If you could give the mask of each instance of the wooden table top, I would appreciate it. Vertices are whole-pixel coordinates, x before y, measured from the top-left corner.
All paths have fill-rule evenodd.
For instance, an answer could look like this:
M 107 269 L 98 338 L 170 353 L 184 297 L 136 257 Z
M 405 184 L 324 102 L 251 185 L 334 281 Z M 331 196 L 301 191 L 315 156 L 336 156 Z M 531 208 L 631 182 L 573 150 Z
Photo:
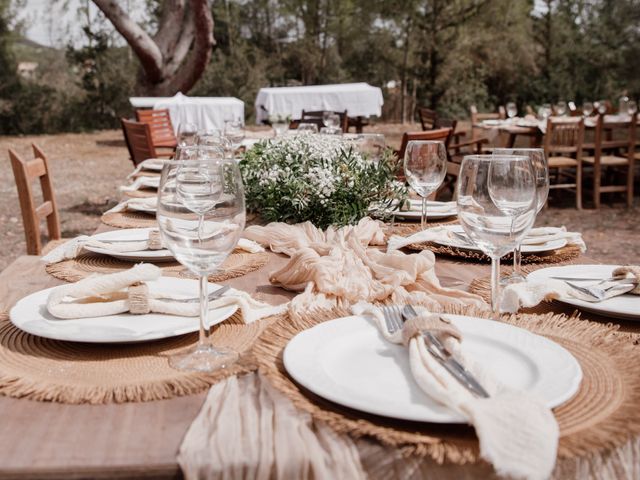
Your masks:
M 32 478 L 171 478 L 182 476 L 175 459 L 183 436 L 202 405 L 206 393 L 153 402 L 97 405 L 73 405 L 40 402 L 0 396 L 0 410 L 3 414 L 0 423 L 0 479 L 22 475 Z M 63 282 L 48 275 L 38 257 L 22 255 L 0 274 L 0 309 L 6 310 L 25 295 Z M 269 284 L 268 274 L 285 263 L 286 257 L 272 253 L 270 262 L 259 270 L 223 283 L 251 292 L 264 301 L 275 304 L 287 301 L 292 294 Z M 466 262 L 459 262 L 438 258 L 436 272 L 444 286 L 466 289 L 474 278 L 487 275 L 489 271 L 488 265 Z M 630 321 L 626 328 L 637 329 Z

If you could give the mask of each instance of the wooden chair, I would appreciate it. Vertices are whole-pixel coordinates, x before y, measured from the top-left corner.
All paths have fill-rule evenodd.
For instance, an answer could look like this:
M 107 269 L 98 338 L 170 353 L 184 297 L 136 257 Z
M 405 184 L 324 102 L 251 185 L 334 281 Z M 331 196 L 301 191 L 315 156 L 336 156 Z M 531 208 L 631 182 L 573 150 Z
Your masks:
M 332 111 L 326 111 L 322 110 L 318 111 L 307 111 L 303 110 L 302 112 L 301 119 L 299 123 L 317 123 L 319 131 L 324 125 L 323 120 L 323 115 L 328 112 L 339 115 L 340 119 L 340 127 L 344 133 L 348 133 L 349 123 L 349 118 L 347 114 L 347 110 L 342 112 Z
M 156 154 L 161 157 L 172 157 L 175 151 L 177 145 L 177 141 L 169 113 L 169 109 L 161 109 L 157 110 L 149 109 L 138 109 L 135 113 L 137 122 L 149 124 L 151 133 L 152 142 L 156 150 Z
M 40 230 L 40 222 L 46 218 L 49 240 L 61 240 L 61 231 L 57 207 L 51 179 L 49 173 L 49 167 L 47 157 L 38 146 L 32 144 L 35 159 L 25 161 L 12 149 L 8 150 L 18 192 L 20 206 L 22 214 L 27 248 L 27 253 L 31 255 L 41 255 L 43 248 Z M 31 183 L 36 179 L 39 180 L 42 191 L 42 195 L 44 202 L 37 207 Z
M 438 116 L 437 112 L 426 107 L 417 106 L 416 112 L 421 125 L 423 131 L 432 130 L 438 128 L 437 126 Z
M 472 141 L 483 137 L 481 128 L 476 127 L 476 123 L 477 124 L 485 120 L 502 120 L 506 119 L 506 111 L 504 107 L 500 106 L 497 113 L 495 112 L 478 112 L 477 107 L 473 104 L 470 108 L 471 129 L 472 135 Z
M 418 132 L 404 132 L 402 139 L 400 149 L 396 151 L 397 157 L 402 161 L 409 141 L 443 141 L 448 148 L 452 132 L 452 128 L 441 128 L 441 129 Z
M 565 189 L 575 192 L 576 204 L 576 209 L 582 209 L 582 154 L 585 128 L 583 117 L 548 117 L 547 122 L 546 133 L 544 143 L 544 150 L 548 161 L 550 181 L 550 189 Z
M 130 157 L 135 166 L 147 159 L 152 158 L 157 158 L 157 152 L 153 144 L 150 126 L 146 123 L 136 122 L 121 118 L 121 123 L 126 143 L 129 151 Z
M 602 193 L 622 192 L 626 193 L 627 206 L 631 207 L 633 203 L 634 171 L 636 134 L 637 122 L 630 119 L 625 121 L 607 121 L 604 115 L 598 115 L 595 131 L 594 150 L 594 156 L 584 156 L 582 161 L 593 167 L 593 197 L 596 210 L 600 207 Z M 602 184 L 603 175 L 606 171 L 615 172 L 623 172 L 626 176 L 625 184 Z

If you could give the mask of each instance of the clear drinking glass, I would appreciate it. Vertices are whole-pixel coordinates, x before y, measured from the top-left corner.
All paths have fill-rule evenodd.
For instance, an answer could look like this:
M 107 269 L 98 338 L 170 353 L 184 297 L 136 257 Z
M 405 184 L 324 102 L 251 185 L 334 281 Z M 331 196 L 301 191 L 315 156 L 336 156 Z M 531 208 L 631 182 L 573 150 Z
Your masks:
M 582 112 L 583 110 L 583 117 L 587 117 L 591 116 L 594 110 L 594 104 L 591 102 L 589 102 L 588 101 L 583 103 Z
M 439 141 L 409 141 L 406 148 L 404 156 L 404 173 L 408 183 L 413 189 L 422 199 L 422 206 L 421 227 L 424 231 L 427 225 L 427 197 L 438 189 L 442 183 L 446 175 L 447 152 L 444 143 Z
M 234 152 L 239 149 L 245 137 L 244 123 L 240 120 L 233 120 L 231 121 L 225 121 L 224 132 L 224 136 L 228 139 L 232 146 Z
M 223 131 L 216 129 L 202 130 L 198 134 L 197 141 L 197 145 L 201 147 L 215 147 L 222 150 L 226 158 L 232 158 L 234 150 L 231 141 L 224 135 Z
M 627 113 L 632 117 L 637 114 L 638 110 L 638 106 L 635 100 L 629 100 L 627 106 Z
M 607 113 L 607 104 L 606 100 L 599 100 L 598 102 L 594 103 L 594 106 L 596 106 L 597 112 L 601 115 L 603 115 Z
M 564 116 L 567 112 L 568 109 L 567 102 L 564 101 L 560 101 L 555 104 L 556 115 L 560 116 Z
M 379 162 L 386 147 L 385 138 L 383 134 L 369 133 L 365 133 L 361 134 L 355 134 L 345 135 L 345 140 L 352 145 L 356 150 L 364 155 L 370 160 L 374 162 Z
M 536 212 L 536 196 L 533 167 L 529 158 L 525 156 L 487 155 L 470 155 L 463 158 L 457 183 L 457 198 L 458 218 L 464 230 L 472 242 L 481 250 L 491 258 L 491 301 L 494 318 L 499 319 L 500 284 L 499 279 L 499 258 L 512 250 L 525 236 L 533 224 Z
M 323 122 L 326 127 L 333 128 L 339 128 L 340 126 L 340 116 L 337 114 L 330 112 L 324 112 L 323 115 Z
M 297 133 L 302 134 L 317 134 L 318 132 L 318 125 L 314 123 L 300 123 L 297 129 Z
M 235 361 L 237 353 L 213 346 L 210 341 L 210 326 L 208 320 L 208 275 L 216 271 L 236 245 L 245 225 L 245 209 L 243 185 L 237 164 L 219 155 L 211 154 L 215 150 L 200 152 L 198 160 L 180 160 L 167 162 L 162 170 L 158 194 L 157 220 L 163 242 L 178 261 L 199 277 L 200 319 L 199 340 L 195 346 L 170 357 L 170 365 L 181 370 L 210 372 L 226 366 Z
M 537 213 L 539 213 L 546 203 L 549 191 L 549 175 L 548 162 L 543 148 L 520 148 L 516 149 L 502 148 L 493 148 L 493 155 L 508 155 L 527 156 L 531 161 L 535 178 Z M 526 281 L 521 271 L 521 244 L 518 243 L 513 252 L 513 271 L 511 275 L 501 278 L 500 282 L 503 286 L 512 283 L 520 283 Z
M 184 122 L 179 124 L 177 134 L 177 140 L 178 146 L 191 146 L 197 143 L 198 128 L 196 124 L 188 122 Z
M 513 118 L 517 116 L 518 112 L 517 106 L 515 102 L 508 102 L 506 105 L 506 111 L 508 118 L 512 119 Z

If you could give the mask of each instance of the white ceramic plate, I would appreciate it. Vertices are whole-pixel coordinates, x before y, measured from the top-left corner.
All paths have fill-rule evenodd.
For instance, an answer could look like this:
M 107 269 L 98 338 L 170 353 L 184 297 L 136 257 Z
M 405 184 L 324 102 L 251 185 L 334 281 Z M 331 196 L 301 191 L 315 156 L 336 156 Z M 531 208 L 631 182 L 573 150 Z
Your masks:
M 141 203 L 131 203 L 127 205 L 127 210 L 137 211 L 150 214 L 155 217 L 157 211 L 157 207 L 153 205 L 153 207 L 145 205 Z
M 121 343 L 146 341 L 167 338 L 197 331 L 199 327 L 199 317 L 184 317 L 152 313 L 144 315 L 123 314 L 108 316 L 69 320 L 58 319 L 49 314 L 46 308 L 46 301 L 53 287 L 32 294 L 18 301 L 10 313 L 11 322 L 17 327 L 31 334 L 57 340 L 97 343 Z M 148 282 L 161 293 L 181 294 L 191 297 L 198 297 L 198 282 L 194 280 L 162 277 L 156 281 Z M 236 306 L 210 310 L 209 319 L 211 325 L 217 324 L 230 317 L 236 310 Z M 221 286 L 209 283 L 209 291 L 214 291 Z
M 83 247 L 89 251 L 110 256 L 127 261 L 138 262 L 142 261 L 153 262 L 160 262 L 175 261 L 174 257 L 168 249 L 127 252 L 115 252 L 111 250 L 89 246 Z M 120 229 L 97 234 L 91 237 L 100 240 L 147 240 L 150 232 L 153 228 L 134 228 L 130 229 Z
M 559 300 L 564 303 L 575 306 L 581 309 L 599 314 L 604 316 L 635 320 L 640 320 L 640 296 L 631 294 L 625 294 L 596 303 L 593 303 L 571 298 L 563 298 Z M 531 273 L 527 277 L 528 281 L 543 282 L 551 277 L 599 278 L 610 278 L 613 270 L 619 266 L 616 265 L 571 265 L 567 266 L 551 267 L 537 270 Z M 585 285 L 595 283 L 594 281 L 581 281 L 575 283 Z
M 427 201 L 427 215 L 428 219 L 433 219 L 433 220 L 445 218 L 457 215 L 457 209 L 455 203 L 451 208 L 445 209 L 442 208 L 447 202 L 431 201 Z M 407 211 L 403 211 L 393 210 L 391 213 L 398 219 L 414 220 L 418 221 L 421 220 L 421 200 L 410 199 L 411 209 Z M 433 211 L 435 206 L 439 210 Z
M 521 252 L 525 254 L 532 253 L 540 253 L 549 252 L 556 249 L 564 247 L 567 243 L 566 239 L 559 239 L 541 244 L 529 245 L 522 245 Z M 445 240 L 434 242 L 440 245 L 453 247 L 466 250 L 471 250 L 480 252 L 481 250 L 475 246 L 470 245 L 452 238 L 448 241 Z M 444 227 L 453 231 L 466 235 L 461 225 L 449 225 Z
M 406 348 L 386 342 L 371 321 L 361 317 L 353 316 L 325 322 L 298 334 L 287 345 L 284 352 L 284 366 L 295 381 L 312 392 L 333 402 L 368 413 L 404 420 L 439 423 L 465 423 L 463 417 L 433 400 L 420 389 L 411 376 Z M 463 334 L 463 346 L 474 358 L 481 359 L 484 367 L 499 381 L 509 387 L 537 394 L 550 409 L 565 402 L 577 392 L 582 378 L 582 373 L 579 363 L 566 349 L 547 339 L 511 325 L 483 319 L 453 315 L 447 315 Z

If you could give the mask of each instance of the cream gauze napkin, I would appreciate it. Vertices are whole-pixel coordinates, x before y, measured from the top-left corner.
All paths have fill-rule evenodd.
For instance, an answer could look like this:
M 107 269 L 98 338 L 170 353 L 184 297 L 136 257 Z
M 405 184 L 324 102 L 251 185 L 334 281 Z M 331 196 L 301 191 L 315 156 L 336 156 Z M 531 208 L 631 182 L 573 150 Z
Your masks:
M 159 187 L 160 177 L 154 177 L 142 176 L 135 179 L 130 185 L 122 186 L 119 188 L 121 192 L 129 192 L 138 190 L 142 188 L 149 188 L 156 189 Z
M 530 281 L 508 285 L 503 291 L 500 304 L 501 311 L 508 313 L 515 313 L 521 308 L 529 308 L 537 305 L 542 302 L 560 298 L 570 298 L 590 302 L 597 302 L 598 300 L 573 288 L 564 281 L 553 279 L 546 279 L 540 282 L 534 282 Z M 604 282 L 596 286 L 605 289 L 613 285 L 617 288 L 605 291 L 603 300 L 627 293 L 640 295 L 640 285 L 625 287 L 613 282 Z M 620 279 L 627 278 L 640 281 L 640 266 L 626 266 L 617 268 L 612 272 L 612 276 Z M 576 283 L 582 287 L 590 284 Z
M 161 277 L 161 269 L 154 265 L 142 263 L 122 272 L 97 276 L 92 276 L 78 282 L 59 286 L 52 291 L 47 300 L 47 308 L 50 314 L 59 319 L 74 319 L 113 315 L 124 313 L 145 314 L 150 312 L 191 317 L 199 316 L 199 303 L 173 302 L 167 299 L 175 299 L 186 298 L 182 295 L 173 295 L 166 292 L 159 293 L 154 291 L 153 284 L 144 283 L 155 280 Z M 235 304 L 241 311 L 244 322 L 249 323 L 259 319 L 281 313 L 286 310 L 286 304 L 274 307 L 255 300 L 245 292 L 234 290 L 209 303 L 209 309 L 215 309 Z
M 522 245 L 537 245 L 560 239 L 566 239 L 568 245 L 573 245 L 579 247 L 582 252 L 586 252 L 586 246 L 580 233 L 576 232 L 567 232 L 566 227 L 548 227 L 532 228 L 523 241 Z M 406 237 L 395 235 L 390 238 L 388 242 L 388 251 L 396 250 L 415 243 L 442 242 L 453 242 L 460 243 L 460 240 L 453 236 L 449 227 L 434 227 L 416 233 Z
M 291 308 L 295 311 L 304 311 L 310 308 L 329 308 L 337 306 L 348 306 L 361 300 L 372 302 L 390 299 L 397 303 L 412 303 L 425 305 L 432 309 L 438 309 L 445 304 L 472 305 L 486 309 L 486 303 L 478 296 L 459 290 L 441 287 L 435 272 L 435 255 L 429 251 L 412 254 L 405 254 L 399 251 L 385 252 L 377 248 L 367 248 L 384 244 L 384 234 L 381 227 L 381 223 L 365 217 L 357 225 L 338 228 L 330 227 L 324 232 L 309 222 L 296 225 L 281 223 L 272 223 L 265 226 L 252 226 L 245 229 L 244 236 L 270 248 L 274 252 L 283 253 L 290 257 L 289 262 L 281 269 L 271 274 L 270 281 L 287 289 L 302 292 L 291 301 Z
M 130 179 L 134 177 L 144 169 L 147 169 L 147 166 L 158 165 L 162 166 L 165 161 L 161 159 L 147 159 L 137 165 L 133 172 L 128 175 L 126 179 Z M 158 171 L 156 168 L 154 171 Z
M 109 210 L 104 214 L 111 213 L 117 213 L 122 212 L 128 210 L 132 210 L 128 207 L 138 206 L 141 210 L 150 210 L 155 211 L 157 208 L 157 197 L 150 197 L 146 198 L 134 198 L 128 199 L 120 203 Z
M 555 464 L 559 434 L 559 428 L 551 410 L 532 394 L 508 389 L 489 375 L 478 362 L 466 354 L 462 335 L 455 326 L 440 320 L 438 316 L 419 308 L 419 315 L 405 323 L 403 328 L 392 335 L 388 333 L 382 311 L 370 304 L 362 302 L 353 306 L 353 313 L 373 318 L 379 330 L 388 342 L 408 346 L 411 374 L 422 391 L 436 401 L 463 415 L 474 428 L 479 440 L 481 457 L 493 465 L 499 475 L 515 478 L 542 480 L 550 476 Z M 429 352 L 421 334 L 422 330 L 429 330 L 441 340 L 452 355 L 469 370 L 489 393 L 489 399 L 475 397 L 441 366 Z

